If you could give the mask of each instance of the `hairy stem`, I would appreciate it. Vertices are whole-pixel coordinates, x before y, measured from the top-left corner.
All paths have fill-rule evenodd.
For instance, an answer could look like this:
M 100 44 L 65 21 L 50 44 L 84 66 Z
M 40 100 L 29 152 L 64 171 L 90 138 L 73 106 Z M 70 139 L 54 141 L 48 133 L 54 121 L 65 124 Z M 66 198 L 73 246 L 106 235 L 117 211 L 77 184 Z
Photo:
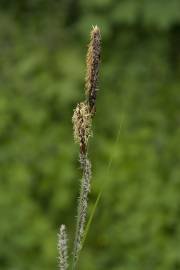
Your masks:
M 65 225 L 61 225 L 60 230 L 60 232 L 58 236 L 59 236 L 58 246 L 59 254 L 59 262 L 60 270 L 67 270 L 68 266 L 68 261 L 67 263 L 68 258 L 67 243 L 67 238 L 66 229 Z
M 83 174 L 83 177 L 81 183 L 81 187 L 79 201 L 78 209 L 77 220 L 76 228 L 74 245 L 73 256 L 73 269 L 75 269 L 78 259 L 79 253 L 81 249 L 82 245 L 82 241 L 84 233 L 86 217 L 87 216 L 88 196 L 90 189 L 91 170 L 91 166 L 90 162 L 87 157 L 87 154 L 80 154 L 80 162 Z

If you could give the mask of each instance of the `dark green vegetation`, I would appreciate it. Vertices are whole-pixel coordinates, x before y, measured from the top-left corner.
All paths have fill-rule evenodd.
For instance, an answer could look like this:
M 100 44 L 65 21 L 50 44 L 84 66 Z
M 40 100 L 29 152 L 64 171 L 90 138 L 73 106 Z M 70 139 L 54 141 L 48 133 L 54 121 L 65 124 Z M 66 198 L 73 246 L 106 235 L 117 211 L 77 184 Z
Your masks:
M 48 270 L 57 269 L 57 234 L 60 223 L 71 224 L 67 229 L 71 239 L 74 228 L 74 216 L 79 188 L 79 180 L 77 155 L 78 147 L 74 146 L 71 121 L 72 111 L 78 101 L 82 99 L 84 86 L 86 45 L 89 39 L 88 35 L 92 24 L 97 24 L 101 29 L 103 38 L 100 83 L 100 90 L 97 101 L 97 113 L 94 126 L 96 135 L 91 144 L 90 153 L 93 168 L 92 191 L 90 201 L 91 209 L 103 182 L 108 181 L 89 232 L 80 260 L 80 269 L 93 270 L 175 270 L 180 268 L 180 121 L 180 0 L 136 0 L 132 1 L 98 0 L 85 1 L 67 0 L 62 1 L 38 0 L 5 1 L 0 0 L 0 169 L 0 270 Z M 107 164 L 112 156 L 114 157 L 110 171 L 106 173 Z M 115 142 L 121 122 L 122 126 L 119 141 Z

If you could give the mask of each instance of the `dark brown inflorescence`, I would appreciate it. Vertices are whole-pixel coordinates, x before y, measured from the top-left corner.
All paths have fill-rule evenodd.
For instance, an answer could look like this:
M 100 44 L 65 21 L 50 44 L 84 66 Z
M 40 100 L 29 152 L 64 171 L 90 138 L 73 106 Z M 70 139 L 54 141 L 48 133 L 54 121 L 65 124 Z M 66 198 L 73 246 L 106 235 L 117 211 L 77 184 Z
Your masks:
M 97 88 L 99 71 L 100 57 L 101 45 L 100 47 L 101 40 L 100 29 L 96 26 L 92 28 L 91 35 L 91 39 L 88 47 L 87 60 L 86 58 L 87 68 L 86 79 L 85 86 L 86 94 L 89 105 L 89 109 L 92 116 L 95 114 L 96 108 L 96 102 Z

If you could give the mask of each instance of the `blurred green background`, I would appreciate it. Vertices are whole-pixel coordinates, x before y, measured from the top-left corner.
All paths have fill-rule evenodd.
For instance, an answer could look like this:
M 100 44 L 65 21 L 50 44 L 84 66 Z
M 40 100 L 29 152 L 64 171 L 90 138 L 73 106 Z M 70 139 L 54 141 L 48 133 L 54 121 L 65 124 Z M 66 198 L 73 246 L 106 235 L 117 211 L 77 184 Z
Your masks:
M 97 102 L 97 113 L 93 123 L 94 136 L 90 144 L 90 152 L 93 168 L 92 190 L 89 203 L 90 211 L 105 180 L 107 185 L 105 189 L 89 232 L 79 264 L 79 269 L 94 270 L 176 270 L 180 268 L 180 109 L 180 0 L 57 0 L 0 0 L 0 7 L 0 230 L 0 270 L 47 270 L 58 269 L 57 236 L 59 225 L 63 223 L 67 224 L 70 246 L 73 238 L 79 183 L 81 173 L 78 162 L 78 147 L 73 141 L 71 118 L 73 109 L 84 97 L 85 59 L 91 25 L 98 25 L 102 32 L 102 59 L 100 77 L 100 89 Z M 108 161 L 113 158 L 109 173 L 107 173 Z M 120 129 L 120 137 L 116 143 L 116 138 Z

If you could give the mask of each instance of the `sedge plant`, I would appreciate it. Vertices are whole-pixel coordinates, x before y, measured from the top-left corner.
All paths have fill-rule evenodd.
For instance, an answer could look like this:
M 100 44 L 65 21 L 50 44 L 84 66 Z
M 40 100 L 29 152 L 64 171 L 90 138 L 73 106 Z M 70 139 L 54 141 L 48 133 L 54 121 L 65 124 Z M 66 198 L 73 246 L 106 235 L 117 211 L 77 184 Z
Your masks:
M 92 135 L 92 120 L 95 114 L 96 110 L 96 103 L 99 68 L 100 63 L 101 41 L 100 29 L 96 25 L 92 30 L 90 36 L 90 43 L 89 43 L 86 61 L 87 68 L 85 82 L 85 101 L 79 103 L 76 107 L 73 114 L 72 120 L 73 124 L 74 138 L 75 142 L 79 144 L 79 160 L 82 172 L 82 176 L 80 189 L 80 193 L 78 203 L 76 226 L 73 249 L 72 254 L 71 265 L 68 264 L 68 255 L 67 238 L 67 234 L 65 225 L 61 225 L 60 230 L 58 242 L 59 258 L 59 262 L 60 270 L 67 270 L 70 265 L 72 270 L 76 269 L 80 251 L 81 251 L 83 243 L 83 239 L 85 235 L 85 228 L 87 215 L 88 203 L 88 196 L 90 191 L 91 183 L 91 163 L 88 157 L 88 145 L 89 139 Z

